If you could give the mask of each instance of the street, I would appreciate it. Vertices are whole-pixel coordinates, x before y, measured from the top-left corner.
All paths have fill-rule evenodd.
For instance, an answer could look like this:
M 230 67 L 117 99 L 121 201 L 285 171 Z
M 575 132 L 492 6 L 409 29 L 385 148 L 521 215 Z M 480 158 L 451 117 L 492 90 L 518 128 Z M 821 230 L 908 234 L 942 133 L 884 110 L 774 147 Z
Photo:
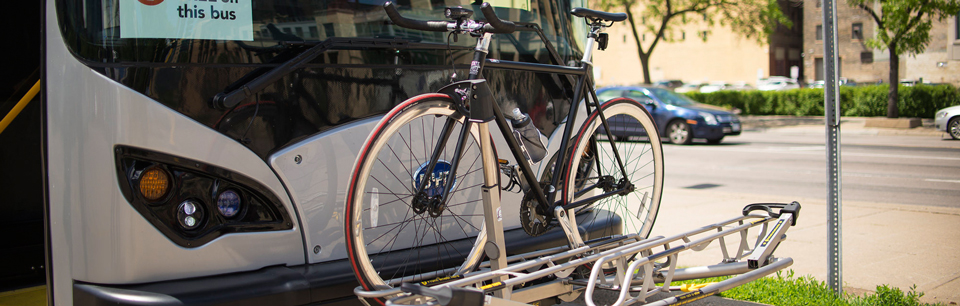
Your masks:
M 763 194 L 781 197 L 826 198 L 826 163 L 824 126 L 804 126 L 761 131 L 746 131 L 739 136 L 728 137 L 721 145 L 695 144 L 691 146 L 665 145 L 665 187 L 708 190 L 735 193 Z M 938 136 L 895 136 L 879 135 L 863 130 L 856 130 L 841 135 L 842 200 L 899 204 L 960 207 L 960 141 L 944 139 Z

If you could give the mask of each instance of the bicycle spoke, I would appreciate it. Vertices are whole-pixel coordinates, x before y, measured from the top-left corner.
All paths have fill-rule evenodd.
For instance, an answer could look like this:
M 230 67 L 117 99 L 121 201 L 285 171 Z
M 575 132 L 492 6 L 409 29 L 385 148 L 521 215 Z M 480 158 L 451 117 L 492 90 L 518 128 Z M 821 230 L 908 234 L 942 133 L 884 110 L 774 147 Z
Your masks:
M 363 170 L 362 186 L 353 186 L 354 200 L 367 202 L 353 203 L 353 222 L 359 222 L 363 235 L 355 235 L 352 252 L 362 251 L 369 260 L 357 261 L 362 280 L 371 284 L 387 285 L 386 281 L 415 275 L 442 276 L 439 272 L 466 258 L 473 243 L 460 243 L 476 237 L 483 228 L 483 215 L 480 209 L 483 179 L 477 129 L 471 128 L 462 149 L 456 149 L 461 137 L 438 139 L 443 134 L 460 135 L 464 128 L 460 116 L 453 117 L 453 107 L 436 107 L 436 103 L 426 103 L 422 105 L 414 105 L 392 115 L 393 119 L 377 132 L 382 134 L 371 137 L 372 144 L 366 146 L 372 151 L 361 154 L 367 165 Z M 447 192 L 446 203 L 437 203 L 434 191 L 443 189 Z M 425 184 L 426 196 L 416 194 L 418 180 Z M 424 165 L 430 163 L 434 156 L 438 165 L 430 171 Z M 374 227 L 370 218 L 380 221 Z M 440 124 L 448 129 L 443 133 Z M 457 164 L 455 170 L 449 160 Z
M 656 136 L 655 129 L 644 129 L 644 124 L 652 126 L 652 120 L 641 123 L 639 118 L 646 116 L 635 103 L 622 102 L 606 105 L 602 109 L 607 120 L 607 125 L 601 125 L 599 115 L 593 117 L 582 133 L 594 136 L 578 138 L 578 143 L 573 147 L 579 151 L 572 156 L 581 155 L 577 172 L 570 171 L 570 175 L 579 175 L 571 180 L 575 183 L 567 188 L 576 188 L 571 196 L 573 200 L 585 199 L 631 186 L 631 191 L 626 194 L 612 194 L 578 208 L 577 213 L 592 212 L 587 216 L 581 216 L 579 223 L 601 235 L 612 235 L 615 228 L 610 222 L 611 218 L 620 218 L 623 233 L 639 233 L 645 236 L 649 231 L 650 215 L 655 213 L 656 203 L 651 203 L 659 200 L 659 190 L 657 186 L 663 173 L 656 167 L 660 167 L 658 139 L 651 138 L 645 143 L 622 141 L 616 141 L 615 137 L 628 137 L 643 134 Z M 598 165 L 589 173 L 583 173 L 585 164 L 594 164 Z M 628 125 L 634 120 L 642 125 Z M 631 185 L 620 185 L 627 182 Z

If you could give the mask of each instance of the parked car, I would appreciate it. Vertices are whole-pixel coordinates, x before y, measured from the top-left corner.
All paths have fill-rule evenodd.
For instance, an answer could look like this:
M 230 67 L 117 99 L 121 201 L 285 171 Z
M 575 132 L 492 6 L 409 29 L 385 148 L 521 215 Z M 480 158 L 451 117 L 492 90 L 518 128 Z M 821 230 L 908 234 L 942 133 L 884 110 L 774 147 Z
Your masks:
M 909 86 L 914 86 L 920 82 L 917 80 L 901 79 L 900 81 L 900 85 Z
M 942 109 L 937 111 L 935 117 L 935 126 L 937 130 L 946 132 L 954 139 L 960 139 L 960 104 Z
M 725 82 L 713 82 L 700 88 L 700 92 L 703 93 L 707 93 L 719 91 L 732 89 L 733 85 L 729 83 Z
M 752 90 L 757 89 L 748 84 L 745 82 L 735 82 L 728 88 L 726 89 L 733 90 L 740 90 L 738 91 Z
M 770 77 L 765 79 L 761 79 L 758 83 L 758 89 L 762 91 L 779 90 L 795 89 L 800 88 L 799 83 L 795 80 L 790 78 L 782 77 Z
M 725 136 L 739 135 L 741 132 L 740 117 L 720 107 L 705 104 L 694 101 L 682 94 L 678 94 L 666 89 L 655 87 L 631 86 L 609 87 L 598 90 L 598 99 L 607 100 L 618 97 L 626 97 L 637 101 L 644 105 L 652 116 L 662 136 L 668 137 L 670 142 L 677 144 L 691 144 L 694 138 L 703 138 L 710 144 L 719 144 Z M 644 135 L 615 135 L 619 138 L 628 138 L 632 136 L 646 136 Z
M 702 87 L 706 85 L 704 84 L 700 84 L 688 83 L 674 89 L 676 90 L 673 90 L 678 93 L 683 93 L 687 92 L 700 91 L 701 86 Z
M 854 80 L 846 78 L 840 78 L 838 81 L 838 85 L 841 86 L 858 86 L 859 84 Z M 825 83 L 824 80 L 817 80 L 810 83 L 805 87 L 809 88 L 823 88 Z
M 684 85 L 684 82 L 683 82 L 679 80 L 662 80 L 655 83 L 654 84 L 654 85 L 670 89 L 675 89 L 680 87 Z
M 843 77 L 839 79 L 839 85 L 842 86 L 856 86 L 859 84 L 854 80 Z

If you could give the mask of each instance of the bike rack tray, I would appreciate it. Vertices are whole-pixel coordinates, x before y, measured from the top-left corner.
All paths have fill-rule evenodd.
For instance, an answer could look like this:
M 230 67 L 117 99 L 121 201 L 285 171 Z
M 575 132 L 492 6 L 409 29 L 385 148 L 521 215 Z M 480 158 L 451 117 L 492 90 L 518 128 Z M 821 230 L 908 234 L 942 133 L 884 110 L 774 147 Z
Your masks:
M 479 271 L 440 280 L 430 280 L 417 283 L 403 283 L 400 287 L 376 291 L 367 291 L 358 286 L 353 292 L 364 302 L 364 298 L 388 298 L 387 305 L 523 305 L 553 297 L 569 302 L 584 294 L 587 305 L 594 306 L 594 293 L 598 290 L 619 292 L 617 300 L 613 305 L 627 305 L 647 302 L 648 298 L 660 292 L 684 290 L 688 292 L 649 303 L 648 305 L 667 305 L 682 304 L 707 297 L 757 279 L 792 265 L 793 259 L 773 257 L 773 253 L 786 236 L 786 231 L 795 224 L 801 204 L 793 202 L 789 204 L 773 203 L 747 204 L 740 216 L 669 237 L 660 236 L 643 239 L 635 235 L 610 237 L 597 241 L 588 241 L 585 246 L 574 249 L 565 246 L 507 257 L 507 268 L 491 271 L 488 263 L 481 264 Z M 686 268 L 676 268 L 680 253 L 687 251 L 703 251 L 714 241 L 718 241 L 722 257 L 718 264 Z M 737 275 L 723 281 L 692 289 L 685 286 L 670 286 L 674 281 Z M 740 239 L 732 253 L 725 240 L 731 236 Z M 754 241 L 748 233 L 752 229 L 760 229 Z M 758 210 L 766 212 L 765 215 L 753 213 Z

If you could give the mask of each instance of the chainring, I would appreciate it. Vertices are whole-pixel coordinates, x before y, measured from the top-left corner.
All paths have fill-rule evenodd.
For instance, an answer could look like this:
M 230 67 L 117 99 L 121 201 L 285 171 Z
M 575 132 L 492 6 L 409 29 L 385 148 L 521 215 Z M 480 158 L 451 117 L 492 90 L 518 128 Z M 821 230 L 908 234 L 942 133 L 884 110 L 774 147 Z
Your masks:
M 531 193 L 525 195 L 520 207 L 520 217 L 522 227 L 527 234 L 534 237 L 542 235 L 557 225 L 553 216 L 549 214 L 539 214 L 536 209 L 537 201 Z

